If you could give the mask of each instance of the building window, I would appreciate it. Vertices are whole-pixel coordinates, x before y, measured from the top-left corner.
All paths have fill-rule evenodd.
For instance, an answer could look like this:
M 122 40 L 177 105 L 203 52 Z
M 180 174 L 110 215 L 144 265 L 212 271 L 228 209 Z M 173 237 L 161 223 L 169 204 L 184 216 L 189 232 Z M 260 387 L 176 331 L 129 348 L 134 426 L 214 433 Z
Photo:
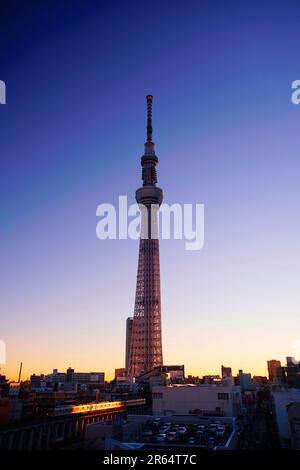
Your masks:
M 218 393 L 218 400 L 228 400 L 229 398 L 229 394 L 227 393 Z

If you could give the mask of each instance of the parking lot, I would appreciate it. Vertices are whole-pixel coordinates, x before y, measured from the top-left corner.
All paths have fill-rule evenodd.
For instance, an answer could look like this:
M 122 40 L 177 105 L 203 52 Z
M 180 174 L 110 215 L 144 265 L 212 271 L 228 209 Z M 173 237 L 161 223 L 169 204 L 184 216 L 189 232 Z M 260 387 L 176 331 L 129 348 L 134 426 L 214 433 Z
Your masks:
M 219 445 L 224 445 L 228 439 L 231 431 L 231 427 L 216 419 L 200 423 L 183 423 L 177 424 L 166 419 L 162 418 L 154 418 L 153 420 L 149 420 L 144 424 L 141 435 L 140 442 L 173 445 L 182 445 L 208 449 L 212 449 Z

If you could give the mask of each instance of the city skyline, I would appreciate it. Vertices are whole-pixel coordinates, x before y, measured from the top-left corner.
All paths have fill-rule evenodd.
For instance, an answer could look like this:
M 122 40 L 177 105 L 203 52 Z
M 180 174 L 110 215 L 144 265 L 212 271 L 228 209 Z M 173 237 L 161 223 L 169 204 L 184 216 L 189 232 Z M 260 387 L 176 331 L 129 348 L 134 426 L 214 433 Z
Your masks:
M 205 244 L 200 252 L 186 252 L 183 241 L 161 240 L 161 278 L 164 364 L 185 364 L 186 373 L 196 375 L 219 373 L 222 364 L 257 375 L 267 375 L 267 360 L 274 358 L 284 363 L 285 356 L 294 356 L 293 342 L 299 340 L 300 315 L 299 272 L 298 268 L 300 223 L 297 217 L 300 192 L 298 181 L 300 166 L 298 153 L 300 108 L 291 103 L 291 83 L 300 76 L 296 53 L 299 3 L 291 1 L 285 5 L 275 2 L 271 11 L 267 3 L 253 6 L 232 2 L 231 7 L 220 6 L 218 13 L 206 2 L 194 6 L 194 15 L 186 15 L 179 2 L 173 2 L 173 15 L 163 6 L 153 2 L 160 15 L 148 14 L 148 8 L 135 4 L 136 9 L 120 4 L 118 11 L 91 1 L 89 9 L 76 5 L 73 20 L 62 26 L 57 23 L 57 7 L 49 5 L 48 10 L 37 10 L 24 21 L 17 15 L 17 33 L 13 39 L 5 28 L 0 33 L 4 47 L 1 51 L 2 77 L 7 87 L 7 103 L 0 108 L 2 152 L 1 217 L 1 338 L 7 345 L 7 363 L 1 366 L 1 373 L 16 379 L 21 360 L 25 379 L 31 374 L 73 367 L 77 370 L 103 370 L 108 378 L 113 378 L 114 369 L 124 365 L 125 319 L 133 313 L 138 243 L 132 240 L 98 240 L 95 233 L 97 205 L 103 202 L 116 203 L 122 193 L 134 203 L 134 191 L 140 176 L 139 161 L 144 133 L 144 96 L 151 92 L 155 98 L 155 140 L 160 161 L 160 177 L 170 203 L 203 203 L 205 207 Z M 6 18 L 8 26 L 16 16 L 11 11 Z M 67 6 L 61 6 L 62 17 L 68 13 Z

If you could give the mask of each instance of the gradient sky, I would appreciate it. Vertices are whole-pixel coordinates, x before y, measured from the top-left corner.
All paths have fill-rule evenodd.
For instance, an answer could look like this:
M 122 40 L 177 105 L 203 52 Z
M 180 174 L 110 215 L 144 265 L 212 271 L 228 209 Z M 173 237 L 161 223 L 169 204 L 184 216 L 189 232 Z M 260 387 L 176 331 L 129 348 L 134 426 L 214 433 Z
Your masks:
M 0 14 L 0 78 L 7 84 L 7 104 L 0 107 L 1 202 L 0 263 L 0 338 L 7 344 L 7 363 L 0 371 L 15 379 L 20 361 L 24 363 L 24 379 L 32 373 L 49 372 L 54 368 L 105 371 L 110 379 L 115 368 L 124 366 L 125 318 L 133 314 L 138 247 L 137 241 L 101 241 L 96 238 L 96 207 L 103 202 L 116 203 L 119 195 L 127 195 L 134 203 L 134 193 L 141 183 L 140 159 L 145 139 L 145 94 L 154 94 L 154 139 L 159 158 L 158 177 L 167 203 L 205 203 L 205 246 L 200 252 L 185 252 L 184 241 L 161 241 L 161 264 L 164 363 L 185 364 L 187 373 L 199 374 L 218 373 L 222 364 L 266 375 L 266 360 L 293 355 L 292 341 L 300 339 L 300 229 L 299 212 L 300 190 L 300 107 L 291 104 L 291 81 L 300 79 L 299 42 L 300 3 L 296 1 L 155 1 L 7 1 L 2 0 Z

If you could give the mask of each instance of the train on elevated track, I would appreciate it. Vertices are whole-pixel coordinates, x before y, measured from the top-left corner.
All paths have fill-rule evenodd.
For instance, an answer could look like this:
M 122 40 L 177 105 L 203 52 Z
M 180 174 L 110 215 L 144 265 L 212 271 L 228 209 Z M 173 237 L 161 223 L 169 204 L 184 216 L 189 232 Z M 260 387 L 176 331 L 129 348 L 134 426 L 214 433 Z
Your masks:
M 146 405 L 146 401 L 143 397 L 138 399 L 135 399 L 123 401 L 109 401 L 97 403 L 92 403 L 77 405 L 62 405 L 56 406 L 51 410 L 48 411 L 47 415 L 55 417 L 68 415 L 75 414 L 85 414 L 97 412 L 102 411 L 114 411 L 120 409 L 124 409 L 127 407 L 132 407 Z

